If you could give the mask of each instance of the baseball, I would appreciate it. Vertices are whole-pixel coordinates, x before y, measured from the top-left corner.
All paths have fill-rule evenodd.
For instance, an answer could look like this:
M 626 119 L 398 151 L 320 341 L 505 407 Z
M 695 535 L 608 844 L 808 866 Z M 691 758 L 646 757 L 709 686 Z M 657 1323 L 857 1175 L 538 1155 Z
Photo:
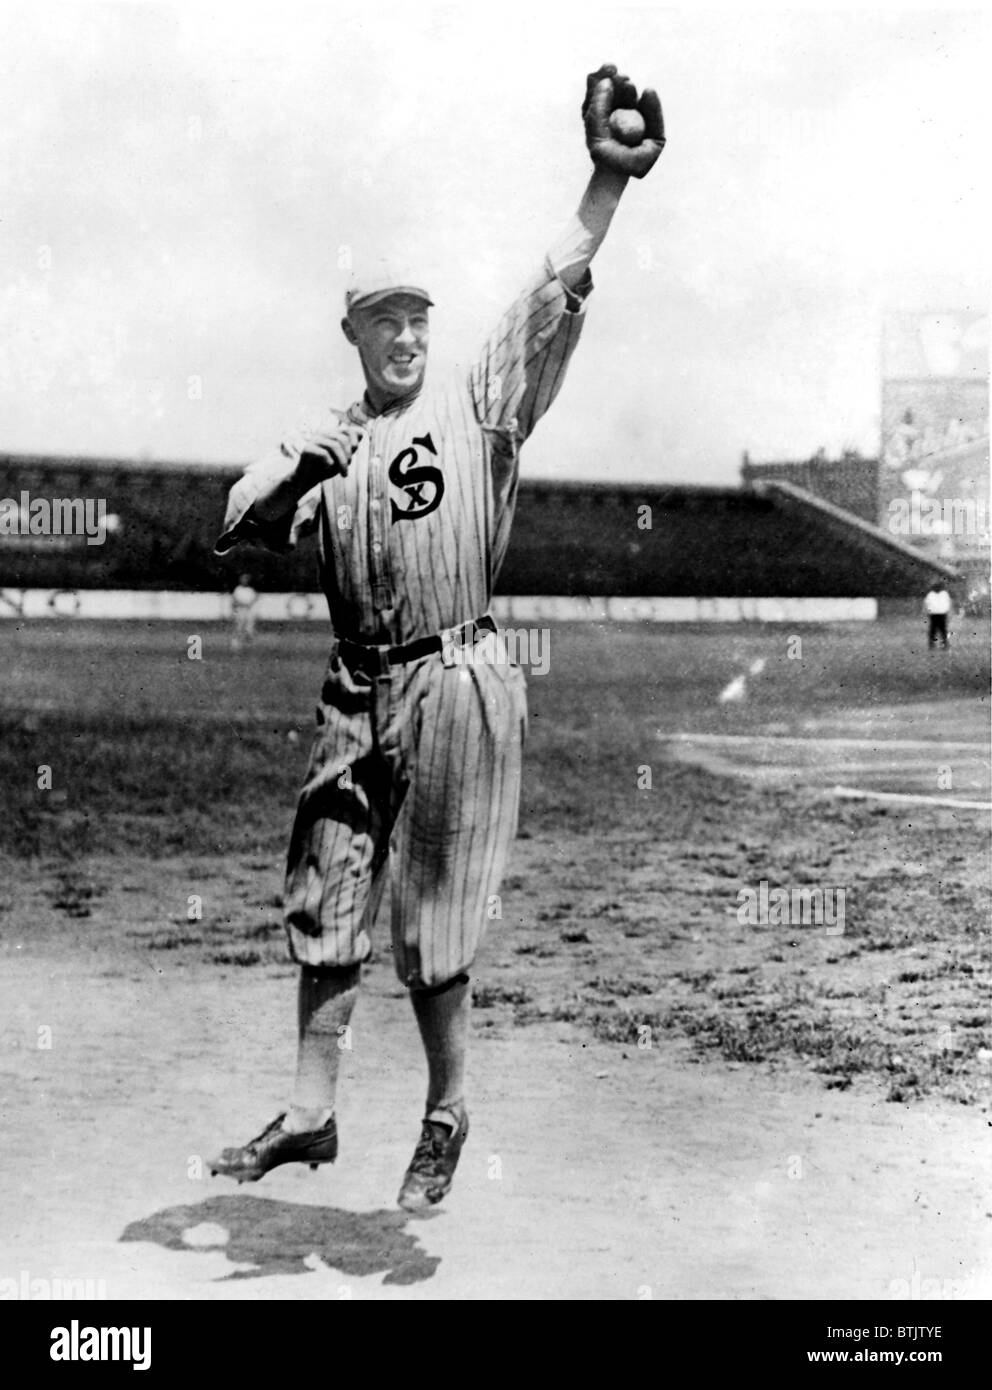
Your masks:
M 645 123 L 643 118 L 637 110 L 627 109 L 619 109 L 614 111 L 610 117 L 609 124 L 612 134 L 623 144 L 629 146 L 635 146 L 641 143 L 645 133 Z

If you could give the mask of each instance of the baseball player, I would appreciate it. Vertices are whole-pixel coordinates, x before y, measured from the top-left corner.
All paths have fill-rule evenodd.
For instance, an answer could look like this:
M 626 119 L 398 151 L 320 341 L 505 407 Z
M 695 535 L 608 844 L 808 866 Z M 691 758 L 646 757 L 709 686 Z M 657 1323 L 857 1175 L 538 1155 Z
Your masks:
M 252 586 L 250 576 L 242 573 L 232 593 L 231 607 L 233 627 L 231 641 L 232 650 L 239 651 L 253 641 L 255 633 L 258 594 Z
M 289 847 L 283 910 L 291 954 L 299 965 L 297 1082 L 286 1108 L 249 1144 L 224 1150 L 211 1164 L 213 1172 L 251 1182 L 285 1162 L 332 1163 L 338 1154 L 335 1095 L 341 1048 L 370 948 L 369 928 L 388 884 L 395 969 L 408 988 L 427 1059 L 428 1085 L 421 1135 L 398 1196 L 401 1208 L 419 1212 L 445 1197 L 468 1132 L 464 1077 L 471 1002 L 469 976 L 516 831 L 526 710 L 523 673 L 507 660 L 488 609 L 507 546 L 517 493 L 520 448 L 557 394 L 579 336 L 592 283 L 589 267 L 629 178 L 647 175 L 666 143 L 659 99 L 607 65 L 589 75 L 582 114 L 594 171 L 576 215 L 467 369 L 434 379 L 426 374 L 431 296 L 419 276 L 380 269 L 357 277 L 345 297 L 344 336 L 358 351 L 366 385 L 364 397 L 250 469 L 231 491 L 218 553 L 245 539 L 284 549 L 310 531 L 318 535 L 320 576 L 335 634 L 317 709 L 317 729 Z
M 953 609 L 953 602 L 946 585 L 942 580 L 937 580 L 925 596 L 923 603 L 924 612 L 928 620 L 928 649 L 935 650 L 939 636 L 943 649 L 948 648 L 948 622 Z

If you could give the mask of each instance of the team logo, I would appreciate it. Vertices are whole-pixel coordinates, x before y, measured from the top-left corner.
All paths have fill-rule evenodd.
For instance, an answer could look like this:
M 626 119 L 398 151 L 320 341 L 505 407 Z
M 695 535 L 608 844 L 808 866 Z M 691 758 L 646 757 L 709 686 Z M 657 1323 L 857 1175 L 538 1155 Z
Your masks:
M 388 476 L 391 483 L 405 494 L 406 506 L 400 506 L 394 498 L 391 502 L 391 513 L 393 522 L 405 519 L 417 519 L 427 516 L 439 506 L 444 493 L 444 479 L 440 469 L 432 464 L 420 462 L 420 450 L 426 450 L 428 454 L 436 457 L 437 451 L 429 433 L 422 437 L 414 437 L 412 444 L 400 452 L 389 465 Z

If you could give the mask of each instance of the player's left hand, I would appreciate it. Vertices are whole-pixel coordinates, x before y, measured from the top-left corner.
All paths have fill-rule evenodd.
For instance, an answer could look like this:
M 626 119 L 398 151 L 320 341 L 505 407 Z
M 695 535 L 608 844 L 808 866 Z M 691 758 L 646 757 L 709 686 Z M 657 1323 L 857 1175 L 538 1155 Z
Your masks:
M 629 177 L 643 178 L 655 164 L 666 142 L 661 104 L 657 94 L 653 89 L 645 88 L 639 99 L 635 86 L 626 75 L 619 74 L 615 65 L 607 64 L 588 75 L 586 93 L 582 108 L 587 146 L 594 163 Z M 637 110 L 644 122 L 645 132 L 640 144 L 631 147 L 622 143 L 610 131 L 610 116 L 617 109 Z

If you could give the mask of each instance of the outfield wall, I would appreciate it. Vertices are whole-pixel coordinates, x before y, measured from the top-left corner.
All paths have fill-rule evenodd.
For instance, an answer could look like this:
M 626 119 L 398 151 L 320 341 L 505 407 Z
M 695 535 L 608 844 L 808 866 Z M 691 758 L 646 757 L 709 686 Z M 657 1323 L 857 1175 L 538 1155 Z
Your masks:
M 652 622 L 660 623 L 759 622 L 809 623 L 871 621 L 878 617 L 878 602 L 873 598 L 691 598 L 669 597 L 614 598 L 572 598 L 561 596 L 497 596 L 492 605 L 493 616 L 503 625 L 528 624 L 545 621 Z M 217 622 L 230 620 L 232 602 L 229 594 L 187 591 L 4 589 L 0 591 L 0 619 L 27 620 L 75 618 L 101 620 Z M 327 607 L 322 595 L 309 593 L 260 593 L 255 614 L 261 622 L 328 621 Z

